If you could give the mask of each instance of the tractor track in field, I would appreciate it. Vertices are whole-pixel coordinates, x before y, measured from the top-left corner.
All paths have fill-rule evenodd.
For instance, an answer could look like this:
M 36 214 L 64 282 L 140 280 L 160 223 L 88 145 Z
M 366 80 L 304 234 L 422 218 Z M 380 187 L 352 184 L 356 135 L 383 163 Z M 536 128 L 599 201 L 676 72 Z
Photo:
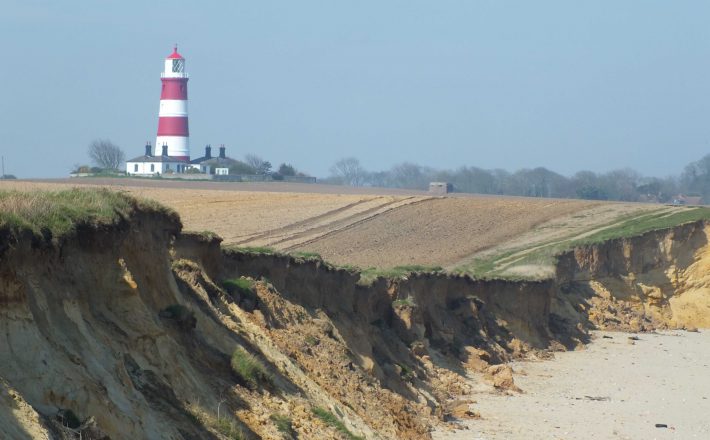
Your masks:
M 323 215 L 301 221 L 297 224 L 275 229 L 256 238 L 244 241 L 237 245 L 248 245 L 257 242 L 261 245 L 275 248 L 285 251 L 293 250 L 295 248 L 317 240 L 332 233 L 344 230 L 355 225 L 391 211 L 397 208 L 422 201 L 422 199 L 413 197 L 400 198 L 402 199 L 385 200 L 374 206 L 339 218 L 336 214 L 342 214 L 372 201 L 368 200 L 345 207 Z
M 331 235 L 356 227 L 377 217 L 388 213 L 404 206 L 410 206 L 430 201 L 433 198 L 418 198 L 414 200 L 414 196 L 400 200 L 393 201 L 376 209 L 368 210 L 367 214 L 373 213 L 357 220 L 345 223 L 343 227 L 329 227 L 333 225 L 326 225 L 317 229 L 325 231 L 321 234 L 308 240 L 303 241 L 281 248 L 286 251 L 292 251 L 299 247 L 308 245 Z M 278 244 L 290 241 L 296 236 L 293 236 L 274 244 Z M 389 207 L 389 209 L 382 210 L 383 207 Z M 410 201 L 407 203 L 401 203 L 405 201 Z M 396 204 L 398 206 L 391 206 Z

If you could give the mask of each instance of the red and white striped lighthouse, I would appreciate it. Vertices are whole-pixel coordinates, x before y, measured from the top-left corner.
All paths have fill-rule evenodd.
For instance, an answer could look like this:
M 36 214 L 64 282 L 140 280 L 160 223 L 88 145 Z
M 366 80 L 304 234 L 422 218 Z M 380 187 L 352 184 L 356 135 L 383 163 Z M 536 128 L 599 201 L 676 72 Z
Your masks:
M 155 155 L 160 156 L 163 150 L 163 146 L 167 145 L 167 155 L 181 159 L 190 160 L 189 143 L 188 115 L 187 102 L 187 89 L 188 75 L 185 71 L 185 60 L 177 51 L 177 44 L 173 52 L 166 58 L 164 70 L 161 74 L 162 88 L 160 104 L 158 130 L 155 148 Z

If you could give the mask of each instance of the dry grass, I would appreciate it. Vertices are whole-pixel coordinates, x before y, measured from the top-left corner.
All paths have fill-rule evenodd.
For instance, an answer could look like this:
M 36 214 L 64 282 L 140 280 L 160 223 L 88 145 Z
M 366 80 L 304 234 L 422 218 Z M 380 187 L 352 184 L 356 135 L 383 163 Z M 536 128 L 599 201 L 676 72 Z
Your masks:
M 17 234 L 28 232 L 48 240 L 55 240 L 71 234 L 80 226 L 97 226 L 113 224 L 129 217 L 137 210 L 157 212 L 172 216 L 176 213 L 152 200 L 137 199 L 124 193 L 102 189 L 75 189 L 59 191 L 0 191 L 0 228 L 8 229 Z

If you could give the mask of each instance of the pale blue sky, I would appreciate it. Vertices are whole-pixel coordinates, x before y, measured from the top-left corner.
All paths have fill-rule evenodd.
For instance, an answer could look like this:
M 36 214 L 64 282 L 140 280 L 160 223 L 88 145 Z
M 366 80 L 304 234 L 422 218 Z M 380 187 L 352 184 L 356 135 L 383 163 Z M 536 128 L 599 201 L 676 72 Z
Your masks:
M 0 146 L 8 171 L 22 177 L 64 176 L 74 163 L 87 163 L 86 147 L 93 138 L 110 138 L 131 157 L 142 154 L 144 142 L 155 139 L 162 63 L 177 41 L 190 73 L 190 132 L 193 157 L 201 154 L 205 144 L 226 144 L 231 157 L 256 152 L 276 165 L 285 161 L 318 176 L 326 175 L 331 164 L 341 157 L 357 156 L 369 170 L 382 169 L 405 160 L 447 169 L 465 165 L 513 170 L 524 167 L 544 166 L 567 175 L 584 168 L 599 171 L 630 166 L 645 174 L 662 176 L 680 172 L 685 164 L 710 152 L 710 2 L 653 0 L 618 1 L 432 1 L 186 1 L 64 1 L 0 0 L 0 42 L 3 53 L 0 70 Z

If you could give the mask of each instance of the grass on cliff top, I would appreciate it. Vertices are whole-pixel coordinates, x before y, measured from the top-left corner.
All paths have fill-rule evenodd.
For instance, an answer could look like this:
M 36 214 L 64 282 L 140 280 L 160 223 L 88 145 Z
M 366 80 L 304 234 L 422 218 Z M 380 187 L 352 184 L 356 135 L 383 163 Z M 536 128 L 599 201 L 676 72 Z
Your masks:
M 674 212 L 652 212 L 644 215 L 636 216 L 627 219 L 618 224 L 608 228 L 603 229 L 591 235 L 575 241 L 574 245 L 599 243 L 611 239 L 637 236 L 650 231 L 666 229 L 676 226 L 701 220 L 710 220 L 710 207 L 695 207 L 682 209 Z
M 372 267 L 360 271 L 360 280 L 357 282 L 362 285 L 370 285 L 378 278 L 384 278 L 393 279 L 405 277 L 413 273 L 438 273 L 443 271 L 443 267 L 437 266 L 406 265 L 404 266 L 398 266 L 390 268 L 378 268 Z
M 243 246 L 230 245 L 223 247 L 226 250 L 232 251 L 238 253 L 250 254 L 259 255 L 281 255 L 274 248 L 262 246 Z
M 46 238 L 59 238 L 73 233 L 79 225 L 97 226 L 114 224 L 127 217 L 137 210 L 160 213 L 177 218 L 177 214 L 172 210 L 152 200 L 135 198 L 124 193 L 105 189 L 74 189 L 58 191 L 0 191 L 0 229 L 6 228 L 16 233 L 27 231 Z
M 554 267 L 557 256 L 575 247 L 596 244 L 615 239 L 636 237 L 648 232 L 665 229 L 702 220 L 710 220 L 710 207 L 695 207 L 693 208 L 683 208 L 673 211 L 660 210 L 627 216 L 607 225 L 588 235 L 580 238 L 571 237 L 567 239 L 551 242 L 529 250 L 521 249 L 510 250 L 503 253 L 475 260 L 472 264 L 457 268 L 454 272 L 468 275 L 478 278 L 521 280 L 533 280 L 541 277 L 516 274 L 509 270 L 522 266 L 543 266 Z

